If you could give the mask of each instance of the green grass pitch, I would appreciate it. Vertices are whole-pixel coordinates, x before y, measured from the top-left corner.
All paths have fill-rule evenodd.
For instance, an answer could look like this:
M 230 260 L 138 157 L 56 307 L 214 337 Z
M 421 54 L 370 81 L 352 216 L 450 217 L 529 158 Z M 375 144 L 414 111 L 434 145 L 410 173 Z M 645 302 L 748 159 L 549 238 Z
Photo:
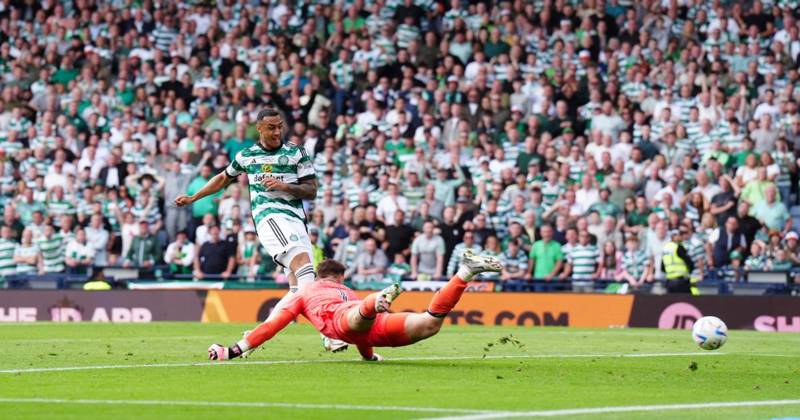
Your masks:
M 309 325 L 292 325 L 248 359 L 216 364 L 205 361 L 207 345 L 217 342 L 229 345 L 249 326 L 232 324 L 158 323 L 150 324 L 9 324 L 0 326 L 0 419 L 49 418 L 328 418 L 472 418 L 477 419 L 555 415 L 564 418 L 736 418 L 759 419 L 800 416 L 800 335 L 731 331 L 729 342 L 718 352 L 706 352 L 693 345 L 689 332 L 639 329 L 587 330 L 553 328 L 445 327 L 438 336 L 413 346 L 378 350 L 388 361 L 381 363 L 360 362 L 354 348 L 340 354 L 322 353 L 319 335 Z M 728 402 L 739 402 L 741 406 L 724 406 Z M 706 403 L 710 406 L 685 406 Z

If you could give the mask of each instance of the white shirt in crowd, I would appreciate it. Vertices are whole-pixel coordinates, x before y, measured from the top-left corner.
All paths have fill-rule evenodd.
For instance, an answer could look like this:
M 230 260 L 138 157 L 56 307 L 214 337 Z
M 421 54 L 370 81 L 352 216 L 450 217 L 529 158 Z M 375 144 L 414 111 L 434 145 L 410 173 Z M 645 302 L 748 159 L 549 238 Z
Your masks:
M 77 240 L 73 240 L 68 243 L 65 252 L 65 256 L 77 260 L 92 259 L 95 255 L 95 251 L 93 247 L 87 243 L 88 244 L 80 244 Z
M 187 241 L 180 245 L 176 242 L 169 244 L 164 257 L 164 261 L 168 264 L 175 264 L 186 267 L 191 265 L 194 259 L 196 246 L 192 243 Z
M 408 209 L 408 204 L 407 199 L 403 196 L 392 197 L 391 195 L 387 195 L 378 202 L 377 211 L 378 217 L 383 217 L 387 225 L 394 225 L 394 214 L 399 208 L 406 212 Z
M 195 232 L 195 242 L 197 247 L 201 247 L 205 243 L 211 240 L 211 237 L 209 231 L 209 227 L 205 225 L 200 225 Z

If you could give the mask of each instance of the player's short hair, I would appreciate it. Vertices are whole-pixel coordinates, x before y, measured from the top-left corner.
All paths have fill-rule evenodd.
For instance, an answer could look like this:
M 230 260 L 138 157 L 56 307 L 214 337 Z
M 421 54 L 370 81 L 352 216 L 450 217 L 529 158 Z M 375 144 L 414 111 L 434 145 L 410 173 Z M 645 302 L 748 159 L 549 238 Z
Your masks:
M 346 267 L 342 264 L 335 260 L 331 259 L 326 259 L 321 261 L 317 267 L 318 278 L 332 277 L 339 276 L 343 275 L 346 271 Z
M 280 116 L 280 114 L 277 110 L 270 108 L 265 108 L 258 113 L 257 117 L 257 121 L 261 121 L 265 118 L 277 116 Z

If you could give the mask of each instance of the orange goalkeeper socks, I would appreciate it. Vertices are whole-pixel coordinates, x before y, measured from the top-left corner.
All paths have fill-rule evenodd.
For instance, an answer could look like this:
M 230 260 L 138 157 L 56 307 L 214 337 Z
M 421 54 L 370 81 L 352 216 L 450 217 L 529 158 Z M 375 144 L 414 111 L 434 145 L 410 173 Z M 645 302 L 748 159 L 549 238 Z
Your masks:
M 440 318 L 446 316 L 453 308 L 457 304 L 466 288 L 467 284 L 463 279 L 458 276 L 453 276 L 445 286 L 436 293 L 431 302 L 427 311 L 432 316 Z
M 376 312 L 375 308 L 376 304 L 376 300 L 378 295 L 377 293 L 372 293 L 365 298 L 361 303 L 359 309 L 359 315 L 363 318 L 367 320 L 372 320 L 376 318 Z

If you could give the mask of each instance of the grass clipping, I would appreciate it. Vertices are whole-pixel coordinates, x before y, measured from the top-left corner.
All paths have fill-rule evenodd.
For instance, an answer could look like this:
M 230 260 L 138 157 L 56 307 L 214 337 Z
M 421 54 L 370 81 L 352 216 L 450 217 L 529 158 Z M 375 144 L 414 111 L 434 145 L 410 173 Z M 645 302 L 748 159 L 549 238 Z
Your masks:
M 482 350 L 484 351 L 483 358 L 486 358 L 487 354 L 492 350 L 498 346 L 511 346 L 521 351 L 524 351 L 525 344 L 523 343 L 511 333 L 506 336 L 501 337 L 495 341 L 487 343 Z

